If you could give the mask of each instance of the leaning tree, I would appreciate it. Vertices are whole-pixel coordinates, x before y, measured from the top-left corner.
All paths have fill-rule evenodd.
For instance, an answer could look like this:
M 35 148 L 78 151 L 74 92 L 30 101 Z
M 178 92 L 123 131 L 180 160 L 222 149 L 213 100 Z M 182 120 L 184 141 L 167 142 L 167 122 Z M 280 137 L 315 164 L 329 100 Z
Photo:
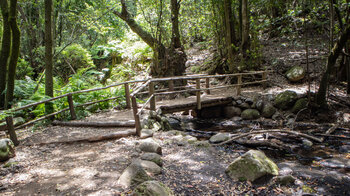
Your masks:
M 160 77 L 179 76 L 184 74 L 185 70 L 185 65 L 187 58 L 184 48 L 180 41 L 179 20 L 179 12 L 180 8 L 181 0 L 171 0 L 170 4 L 171 12 L 171 22 L 172 24 L 171 41 L 169 46 L 166 46 L 162 40 L 162 36 L 154 37 L 151 33 L 147 31 L 139 24 L 135 20 L 132 13 L 128 9 L 127 3 L 123 0 L 120 0 L 121 4 L 121 11 L 114 11 L 114 14 L 127 23 L 131 30 L 137 34 L 145 43 L 151 47 L 154 53 L 153 62 L 151 69 L 151 75 L 154 77 Z M 162 16 L 162 12 L 158 16 L 160 22 Z M 163 1 L 160 1 L 161 5 Z

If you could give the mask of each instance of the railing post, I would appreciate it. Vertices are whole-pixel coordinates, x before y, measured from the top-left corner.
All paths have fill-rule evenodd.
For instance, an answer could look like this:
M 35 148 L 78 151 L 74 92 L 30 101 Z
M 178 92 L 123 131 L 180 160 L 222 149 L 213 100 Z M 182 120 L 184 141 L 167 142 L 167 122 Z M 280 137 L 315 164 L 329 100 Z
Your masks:
M 262 75 L 262 80 L 266 80 L 267 78 L 267 72 L 263 72 Z M 267 81 L 263 82 L 263 89 L 266 89 L 267 87 L 267 82 L 265 82 Z
M 7 118 L 6 116 L 6 120 L 8 131 L 8 135 L 9 133 L 10 138 L 16 147 L 17 146 L 19 145 L 19 140 L 18 142 L 17 136 L 15 131 L 13 122 L 13 118 L 12 116 L 8 116 Z
M 155 97 L 152 97 L 150 101 L 150 109 L 154 111 L 156 110 L 156 106 Z M 155 91 L 154 87 L 154 83 L 152 82 L 150 82 L 149 85 L 149 96 L 152 96 L 153 95 Z
M 238 75 L 237 78 L 237 96 L 241 94 L 241 90 L 242 80 L 242 75 Z
M 200 110 L 201 108 L 201 98 L 200 83 L 200 79 L 196 79 L 196 88 L 198 91 L 196 92 L 197 104 L 197 110 Z
M 125 92 L 126 106 L 127 109 L 131 109 L 130 96 L 130 92 L 129 85 L 127 82 L 125 85 L 124 83 Z
M 174 81 L 173 80 L 169 80 L 168 84 L 169 86 L 169 91 L 174 91 Z M 172 94 L 169 96 L 169 99 L 174 99 L 175 96 Z
M 206 78 L 206 88 L 209 90 L 206 90 L 206 92 L 209 96 L 210 92 L 210 89 L 209 91 L 210 85 L 210 78 Z
M 71 113 L 71 119 L 74 120 L 77 118 L 76 116 L 73 100 L 72 95 L 70 92 L 67 96 L 68 101 L 69 105 L 70 115 Z
M 135 121 L 135 125 L 136 131 L 137 136 L 140 137 L 141 135 L 141 129 L 140 118 L 138 114 L 138 108 L 137 104 L 136 97 L 132 96 L 132 103 L 133 113 Z

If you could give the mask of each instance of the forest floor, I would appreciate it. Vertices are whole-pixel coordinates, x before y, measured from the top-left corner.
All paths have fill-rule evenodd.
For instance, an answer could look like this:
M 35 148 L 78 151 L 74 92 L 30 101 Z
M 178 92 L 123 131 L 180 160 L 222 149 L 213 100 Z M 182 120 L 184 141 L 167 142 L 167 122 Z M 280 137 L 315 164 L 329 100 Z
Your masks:
M 20 130 L 21 145 L 16 148 L 16 156 L 10 160 L 10 164 L 1 165 L 0 172 L 0 195 L 129 195 L 131 191 L 120 186 L 117 181 L 123 170 L 142 153 L 135 146 L 141 141 L 133 136 L 119 139 L 92 143 L 84 142 L 68 144 L 58 143 L 40 145 L 38 144 L 118 132 L 126 129 L 71 128 L 56 126 L 49 126 L 33 132 L 31 128 Z M 305 163 L 296 156 L 265 149 L 266 154 L 276 162 L 280 169 L 280 173 L 290 174 L 297 178 L 295 183 L 284 186 L 277 184 L 274 180 L 258 182 L 236 182 L 230 179 L 225 173 L 225 169 L 236 157 L 250 149 L 240 145 L 202 147 L 178 141 L 178 137 L 171 132 L 156 132 L 153 138 L 161 144 L 163 151 L 163 173 L 153 177 L 168 186 L 178 195 L 325 195 L 350 195 L 350 154 L 340 151 L 341 147 L 350 145 L 349 140 L 329 141 L 330 145 L 322 144 L 315 145 L 325 156 Z M 270 76 L 273 82 L 269 88 L 264 91 L 257 87 L 244 88 L 243 96 L 251 96 L 255 94 L 270 95 L 289 89 L 294 90 L 301 94 L 307 92 L 307 86 L 305 82 L 290 85 L 283 75 L 283 71 L 296 64 L 304 66 L 303 47 L 295 43 L 291 43 L 286 40 L 270 40 L 264 44 L 264 54 L 268 66 L 278 72 Z M 324 62 L 325 49 L 316 39 L 312 49 L 311 57 L 315 59 L 312 64 L 313 76 L 312 90 L 316 88 L 317 80 Z M 112 110 L 95 114 L 81 121 L 111 121 L 117 117 L 120 120 L 129 120 L 133 119 L 130 111 L 118 111 Z M 193 65 L 201 64 L 211 52 L 194 48 L 189 52 Z M 331 88 L 332 93 L 348 98 L 342 86 Z M 331 111 L 339 111 L 350 116 L 350 108 L 334 105 Z M 313 154 L 312 152 L 305 150 L 303 154 Z M 350 136 L 348 132 L 341 132 L 346 136 Z M 227 90 L 228 95 L 234 93 Z M 312 122 L 316 119 L 307 119 Z

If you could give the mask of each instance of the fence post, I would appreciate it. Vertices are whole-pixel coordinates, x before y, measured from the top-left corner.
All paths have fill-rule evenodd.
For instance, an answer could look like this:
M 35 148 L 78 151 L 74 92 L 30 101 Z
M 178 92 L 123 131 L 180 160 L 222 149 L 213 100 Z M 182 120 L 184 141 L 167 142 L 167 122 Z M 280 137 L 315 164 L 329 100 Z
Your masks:
M 237 86 L 238 84 L 237 89 L 237 96 L 241 94 L 241 90 L 242 80 L 242 75 L 238 75 L 237 78 Z
M 156 106 L 155 97 L 152 97 L 150 101 L 150 109 L 154 111 L 156 110 Z M 149 96 L 152 96 L 153 95 L 155 91 L 154 87 L 154 83 L 152 82 L 150 82 L 149 85 Z
M 7 118 L 6 116 L 6 120 L 8 131 L 8 135 L 9 133 L 10 138 L 16 147 L 17 146 L 19 145 L 19 140 L 18 142 L 17 136 L 15 131 L 13 122 L 13 118 L 12 116 L 8 116 Z
M 136 97 L 132 96 L 132 103 L 133 113 L 135 121 L 135 125 L 136 131 L 137 136 L 140 137 L 141 135 L 141 129 L 140 118 L 138 114 L 138 108 L 137 104 Z
M 201 99 L 200 84 L 200 79 L 196 79 L 196 89 L 198 89 L 197 93 L 196 91 L 197 103 L 197 110 L 200 110 L 201 108 Z
M 125 85 L 124 83 L 125 92 L 126 106 L 127 109 L 131 109 L 130 96 L 130 92 L 129 85 L 127 82 Z
M 210 93 L 210 89 L 209 91 L 210 85 L 210 78 L 206 78 L 206 88 L 209 89 L 205 92 L 209 95 Z
M 68 101 L 69 105 L 70 115 L 71 113 L 71 119 L 74 120 L 77 118 L 76 115 L 75 111 L 74 106 L 72 95 L 70 92 L 67 96 Z
M 262 75 L 262 80 L 266 80 L 267 78 L 267 72 L 263 72 Z M 265 82 L 267 81 L 263 82 L 263 89 L 266 89 L 267 87 L 267 82 Z

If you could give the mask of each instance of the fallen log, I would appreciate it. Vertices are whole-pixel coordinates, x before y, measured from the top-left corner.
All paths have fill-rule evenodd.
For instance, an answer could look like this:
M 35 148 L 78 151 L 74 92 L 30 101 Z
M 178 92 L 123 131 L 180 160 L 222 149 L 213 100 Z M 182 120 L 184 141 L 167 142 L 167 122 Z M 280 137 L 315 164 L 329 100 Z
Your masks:
M 56 126 L 61 126 L 78 127 L 93 127 L 97 128 L 104 127 L 102 128 L 111 127 L 135 127 L 135 121 L 133 120 L 129 121 L 122 121 L 104 122 L 69 122 L 57 121 L 53 121 L 53 123 L 52 124 Z
M 260 131 L 254 131 L 247 133 L 237 134 L 230 139 L 226 141 L 215 145 L 221 145 L 229 143 L 241 138 L 244 137 L 255 134 L 271 133 L 275 132 L 280 133 L 285 133 L 295 135 L 321 143 L 324 140 L 316 137 L 301 133 L 295 131 L 283 130 L 262 130 Z
M 114 133 L 98 136 L 93 136 L 85 138 L 80 138 L 68 140 L 58 141 L 49 142 L 37 143 L 23 144 L 27 146 L 39 145 L 39 146 L 51 144 L 68 144 L 79 143 L 87 142 L 85 143 L 97 142 L 101 141 L 117 139 L 134 135 L 136 135 L 136 130 L 132 129 L 129 129 L 129 130 L 117 132 L 118 133 Z
M 267 140 L 239 140 L 235 141 L 235 143 L 249 147 L 271 147 L 276 149 L 281 150 L 291 151 L 289 146 L 284 144 L 284 143 L 276 139 L 269 139 Z

